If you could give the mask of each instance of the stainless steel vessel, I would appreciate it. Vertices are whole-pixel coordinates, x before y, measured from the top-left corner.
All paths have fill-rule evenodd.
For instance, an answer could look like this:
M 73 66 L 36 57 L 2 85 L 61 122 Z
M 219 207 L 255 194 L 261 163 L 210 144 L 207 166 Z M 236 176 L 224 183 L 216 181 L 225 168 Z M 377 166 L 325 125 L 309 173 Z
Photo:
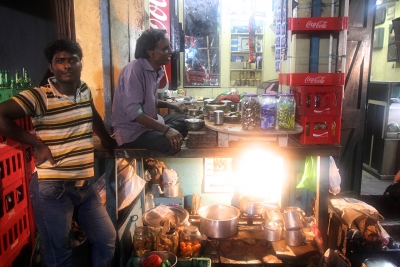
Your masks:
M 200 217 L 200 232 L 208 237 L 213 238 L 225 238 L 230 237 L 238 233 L 238 223 L 240 214 L 240 210 L 232 206 L 220 205 L 211 205 L 199 208 L 198 213 Z

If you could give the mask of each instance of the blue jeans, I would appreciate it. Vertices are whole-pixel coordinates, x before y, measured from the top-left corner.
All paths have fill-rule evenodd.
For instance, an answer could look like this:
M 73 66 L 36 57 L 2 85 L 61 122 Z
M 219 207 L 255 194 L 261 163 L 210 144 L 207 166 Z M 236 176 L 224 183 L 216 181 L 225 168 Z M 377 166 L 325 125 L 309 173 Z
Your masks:
M 35 222 L 42 237 L 44 248 L 45 262 L 47 267 L 54 266 L 63 266 L 68 267 L 71 265 L 72 253 L 70 233 L 73 213 L 75 208 L 78 223 L 86 235 L 91 246 L 92 256 L 92 266 L 111 266 L 115 250 L 116 236 L 116 231 L 110 218 L 104 206 L 102 206 L 100 197 L 97 191 L 91 184 L 78 188 L 63 182 L 38 182 L 36 171 L 32 176 L 30 187 L 30 193 L 33 206 Z

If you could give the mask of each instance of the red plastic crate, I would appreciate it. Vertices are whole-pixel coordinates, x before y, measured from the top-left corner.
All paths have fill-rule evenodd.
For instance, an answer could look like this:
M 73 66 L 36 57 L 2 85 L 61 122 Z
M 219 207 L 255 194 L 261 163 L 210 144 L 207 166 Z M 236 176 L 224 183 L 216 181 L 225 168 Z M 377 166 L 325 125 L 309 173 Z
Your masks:
M 34 154 L 32 146 L 21 144 L 21 150 L 23 154 L 24 164 L 25 175 L 30 175 L 34 172 L 35 168 Z
M 327 32 L 342 31 L 348 29 L 348 17 L 307 17 L 305 18 L 288 18 L 288 30 L 291 30 L 293 34 L 300 33 L 304 33 Z
M 291 88 L 291 93 L 294 94 L 295 99 L 296 103 L 296 114 L 303 116 L 338 115 L 342 115 L 342 106 L 343 86 L 298 86 Z
M 343 86 L 345 83 L 345 73 L 279 73 L 279 84 L 291 86 L 320 86 L 324 85 L 337 86 Z
M 296 122 L 303 127 L 303 132 L 299 134 L 292 136 L 301 144 L 305 145 L 330 144 L 340 144 L 341 120 L 341 115 L 337 115 L 335 116 L 296 116 Z
M 27 210 L 26 207 L 23 211 L 17 214 L 13 218 L 8 224 L 0 228 L 0 267 L 10 266 L 20 253 L 21 249 L 29 242 L 30 230 Z
M 0 135 L 0 152 L 1 152 L 8 149 L 8 147 L 12 147 L 20 144 L 20 143 L 13 140 L 4 136 Z M 22 124 L 22 119 L 18 119 L 13 121 L 19 126 L 23 125 Z
M 36 135 L 36 133 L 33 125 L 32 120 L 30 117 L 26 116 L 26 117 L 21 118 L 21 127 L 32 134 L 32 135 Z
M 14 216 L 22 211 L 27 208 L 28 204 L 28 199 L 26 186 L 25 177 L 22 177 L 18 179 L 10 186 L 0 189 L 0 228 L 4 227 Z
M 20 146 L 16 146 L 4 151 L 0 154 L 0 188 L 4 188 L 11 185 L 18 179 L 25 176 L 24 166 L 23 159 L 23 154 Z

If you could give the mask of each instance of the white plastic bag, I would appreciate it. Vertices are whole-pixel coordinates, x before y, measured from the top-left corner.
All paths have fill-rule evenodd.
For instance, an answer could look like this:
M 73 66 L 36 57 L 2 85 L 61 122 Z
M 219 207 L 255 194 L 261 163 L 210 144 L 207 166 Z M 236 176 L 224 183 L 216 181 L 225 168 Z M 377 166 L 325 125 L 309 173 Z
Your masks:
M 131 163 L 120 171 L 117 178 L 118 184 L 118 211 L 126 207 L 132 203 L 132 202 L 138 195 L 146 184 L 145 180 L 144 180 L 139 176 L 136 173 L 135 167 L 131 165 Z
M 329 192 L 335 195 L 339 193 L 341 189 L 340 187 L 341 181 L 341 177 L 339 173 L 339 171 L 332 156 L 330 156 L 329 176 Z

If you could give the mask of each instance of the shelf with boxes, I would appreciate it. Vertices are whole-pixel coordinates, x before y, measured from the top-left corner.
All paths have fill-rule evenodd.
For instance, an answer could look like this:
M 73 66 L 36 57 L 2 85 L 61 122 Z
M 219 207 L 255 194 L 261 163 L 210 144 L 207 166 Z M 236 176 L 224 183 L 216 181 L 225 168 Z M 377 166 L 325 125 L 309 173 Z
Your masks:
M 261 83 L 263 75 L 262 65 L 263 55 L 264 31 L 263 20 L 256 20 L 254 25 L 249 26 L 249 20 L 239 20 L 231 19 L 231 31 L 230 36 L 231 40 L 230 59 L 230 85 L 240 87 L 256 87 Z M 249 31 L 250 27 L 254 29 L 251 34 Z

